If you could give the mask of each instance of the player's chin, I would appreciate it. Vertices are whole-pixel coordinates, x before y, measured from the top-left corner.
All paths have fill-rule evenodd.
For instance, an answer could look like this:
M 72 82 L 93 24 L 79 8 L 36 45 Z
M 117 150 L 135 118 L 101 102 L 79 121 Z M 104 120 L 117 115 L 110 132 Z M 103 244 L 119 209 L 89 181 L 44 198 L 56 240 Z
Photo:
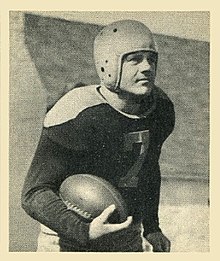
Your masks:
M 149 84 L 142 84 L 140 85 L 136 88 L 135 89 L 134 93 L 138 96 L 143 96 L 152 94 L 151 93 L 153 88 L 153 84 L 147 83 Z

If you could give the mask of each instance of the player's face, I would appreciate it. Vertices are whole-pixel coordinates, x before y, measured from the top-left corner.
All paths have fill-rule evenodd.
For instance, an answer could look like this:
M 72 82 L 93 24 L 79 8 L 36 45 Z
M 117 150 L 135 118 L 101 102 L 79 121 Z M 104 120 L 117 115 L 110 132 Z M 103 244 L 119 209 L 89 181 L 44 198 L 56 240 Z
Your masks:
M 129 94 L 137 96 L 142 95 L 149 95 L 154 85 L 155 78 L 156 72 L 156 63 L 157 57 L 155 53 L 151 52 L 143 51 L 139 51 L 141 52 L 136 52 L 126 55 L 123 60 L 120 86 L 120 90 Z

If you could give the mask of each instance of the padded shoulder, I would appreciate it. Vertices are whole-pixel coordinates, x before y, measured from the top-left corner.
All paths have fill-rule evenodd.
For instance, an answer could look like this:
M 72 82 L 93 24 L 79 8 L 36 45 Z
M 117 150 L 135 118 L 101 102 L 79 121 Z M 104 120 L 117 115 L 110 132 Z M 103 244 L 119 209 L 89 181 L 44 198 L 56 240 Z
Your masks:
M 49 127 L 62 124 L 73 119 L 77 117 L 79 113 L 88 108 L 94 106 L 104 103 L 105 103 L 105 100 L 101 98 L 97 91 L 97 85 L 89 85 L 91 86 L 86 86 L 77 88 L 72 90 L 67 93 L 57 101 L 57 102 L 46 115 L 44 122 L 44 127 Z

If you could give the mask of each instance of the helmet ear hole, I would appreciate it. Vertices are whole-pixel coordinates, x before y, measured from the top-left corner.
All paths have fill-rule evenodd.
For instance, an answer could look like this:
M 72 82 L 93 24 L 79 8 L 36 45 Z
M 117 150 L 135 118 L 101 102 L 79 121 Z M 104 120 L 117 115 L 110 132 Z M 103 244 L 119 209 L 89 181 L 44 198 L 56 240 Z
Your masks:
M 104 67 L 101 67 L 101 71 L 104 72 L 105 71 Z

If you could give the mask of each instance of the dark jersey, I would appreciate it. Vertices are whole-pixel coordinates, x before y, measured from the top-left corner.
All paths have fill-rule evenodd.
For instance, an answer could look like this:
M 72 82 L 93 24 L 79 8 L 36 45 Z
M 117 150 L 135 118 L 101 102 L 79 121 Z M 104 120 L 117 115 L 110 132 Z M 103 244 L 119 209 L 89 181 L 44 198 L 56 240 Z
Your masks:
M 159 231 L 158 209 L 160 189 L 160 175 L 159 160 L 162 144 L 172 131 L 174 126 L 174 114 L 173 105 L 167 96 L 157 86 L 153 91 L 152 105 L 145 115 L 140 118 L 120 112 L 109 105 L 100 94 L 97 86 L 88 86 L 72 90 L 57 102 L 53 108 L 47 113 L 40 141 L 24 184 L 22 196 L 22 205 L 26 212 L 35 219 L 58 233 L 61 239 L 77 242 L 84 246 L 89 240 L 88 236 L 89 223 L 79 217 L 66 207 L 59 197 L 59 188 L 64 179 L 71 175 L 80 173 L 91 174 L 102 177 L 114 185 L 121 193 L 127 203 L 129 214 L 133 216 L 134 222 L 142 222 L 144 227 L 144 235 L 153 232 Z

